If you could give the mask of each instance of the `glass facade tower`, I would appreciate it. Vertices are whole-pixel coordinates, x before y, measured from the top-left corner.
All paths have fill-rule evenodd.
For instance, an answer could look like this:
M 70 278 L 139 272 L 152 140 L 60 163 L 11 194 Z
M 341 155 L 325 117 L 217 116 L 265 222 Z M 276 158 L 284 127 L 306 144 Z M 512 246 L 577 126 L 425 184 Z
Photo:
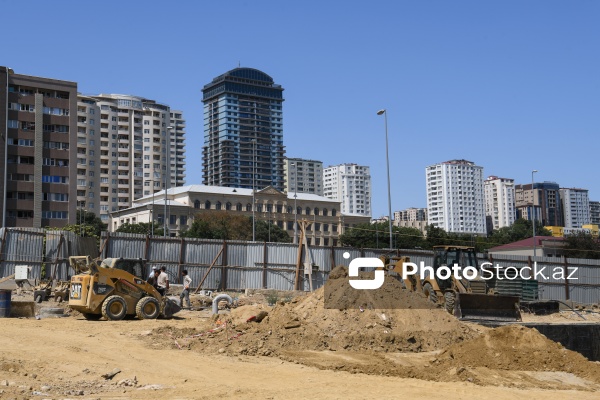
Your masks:
M 258 70 L 249 68 L 237 68 L 217 77 L 203 88 L 204 118 L 203 175 L 203 185 L 262 189 L 270 185 L 279 190 L 284 191 L 284 155 L 282 119 L 283 88 L 275 83 L 270 76 Z

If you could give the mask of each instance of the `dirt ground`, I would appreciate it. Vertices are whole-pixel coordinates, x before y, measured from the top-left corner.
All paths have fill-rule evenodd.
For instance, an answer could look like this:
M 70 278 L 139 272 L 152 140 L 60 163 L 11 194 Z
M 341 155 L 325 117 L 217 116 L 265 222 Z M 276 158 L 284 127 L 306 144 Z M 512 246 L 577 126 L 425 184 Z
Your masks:
M 523 375 L 548 382 L 548 387 L 557 386 L 570 387 L 575 390 L 545 389 L 525 384 L 521 388 L 480 385 L 470 382 L 437 382 L 388 376 L 381 376 L 322 369 L 272 357 L 221 354 L 217 351 L 198 352 L 167 345 L 151 333 L 165 327 L 193 331 L 211 321 L 204 312 L 183 311 L 177 319 L 161 320 L 88 321 L 80 317 L 33 319 L 3 319 L 0 323 L 0 335 L 3 339 L 0 355 L 0 399 L 52 398 L 129 399 L 197 399 L 232 398 L 296 399 L 311 398 L 337 399 L 348 398 L 369 398 L 460 399 L 471 398 L 503 399 L 507 398 L 520 399 L 542 398 L 549 399 L 597 399 L 596 385 L 569 373 L 540 373 L 528 372 Z M 417 364 L 426 362 L 431 353 L 399 353 L 389 355 L 400 363 Z M 332 357 L 345 357 L 336 352 L 327 351 L 307 353 L 320 363 Z M 111 381 L 100 377 L 116 368 L 122 370 Z M 361 359 L 359 354 L 349 354 L 350 359 Z M 512 371 L 519 380 L 518 372 Z
M 172 319 L 107 321 L 89 321 L 67 307 L 66 303 L 44 302 L 36 307 L 37 318 L 0 318 L 0 399 L 201 399 L 228 398 L 293 399 L 316 398 L 331 399 L 354 398 L 469 399 L 538 399 L 597 399 L 600 388 L 600 363 L 592 362 L 548 339 L 535 330 L 516 324 L 493 329 L 457 320 L 438 307 L 431 306 L 423 296 L 393 288 L 395 301 L 408 306 L 401 309 L 375 309 L 368 298 L 360 299 L 364 306 L 356 309 L 328 309 L 323 301 L 332 296 L 347 301 L 354 293 L 337 281 L 334 274 L 330 280 L 334 290 L 329 292 L 322 288 L 310 294 L 259 292 L 247 295 L 234 294 L 236 306 L 213 317 L 208 308 L 210 297 L 192 296 L 192 310 L 183 310 Z M 523 320 L 575 322 L 582 318 L 570 312 L 541 316 L 525 316 Z M 62 308 L 68 310 L 65 317 L 56 317 L 47 312 Z M 15 301 L 27 301 L 30 294 L 12 296 Z M 586 321 L 597 320 L 598 314 L 586 314 Z

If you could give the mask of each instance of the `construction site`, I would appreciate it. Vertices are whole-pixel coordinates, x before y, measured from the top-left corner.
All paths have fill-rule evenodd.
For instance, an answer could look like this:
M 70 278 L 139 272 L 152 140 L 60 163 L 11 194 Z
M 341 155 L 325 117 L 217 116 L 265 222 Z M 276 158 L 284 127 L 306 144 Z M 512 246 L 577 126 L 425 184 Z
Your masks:
M 97 252 L 76 237 L 64 232 L 43 239 L 39 231 L 0 232 L 3 257 L 0 272 L 0 331 L 4 344 L 0 359 L 0 399 L 51 398 L 151 399 L 156 398 L 398 398 L 503 398 L 596 399 L 600 388 L 600 316 L 598 305 L 600 282 L 590 281 L 496 283 L 490 292 L 491 283 L 400 279 L 397 272 L 402 262 L 424 262 L 436 267 L 464 257 L 482 257 L 466 247 L 441 246 L 433 251 L 398 251 L 382 253 L 360 249 L 325 248 L 267 243 L 232 243 L 125 235 L 105 236 Z M 370 292 L 352 287 L 352 259 L 368 257 L 382 261 L 382 287 Z M 146 279 L 154 267 L 165 267 L 171 285 L 163 296 Z M 597 266 L 574 260 L 560 260 L 560 265 L 578 266 L 582 274 L 597 280 Z M 190 272 L 190 307 L 180 302 L 183 271 Z M 524 269 L 529 260 L 493 260 L 506 268 Z M 359 273 L 358 279 L 372 280 L 377 270 Z

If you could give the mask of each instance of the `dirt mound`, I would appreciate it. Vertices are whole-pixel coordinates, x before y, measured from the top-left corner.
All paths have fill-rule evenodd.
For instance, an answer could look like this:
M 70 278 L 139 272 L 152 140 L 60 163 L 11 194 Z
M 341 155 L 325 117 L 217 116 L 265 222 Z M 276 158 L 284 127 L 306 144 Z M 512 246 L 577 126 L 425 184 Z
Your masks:
M 230 354 L 265 355 L 280 355 L 288 351 L 309 351 L 334 350 L 380 352 L 417 352 L 441 349 L 453 343 L 474 337 L 477 333 L 441 309 L 429 304 L 420 294 L 409 292 L 401 287 L 400 283 L 390 278 L 388 285 L 390 299 L 386 299 L 390 306 L 402 304 L 404 308 L 375 308 L 367 295 L 362 309 L 325 309 L 325 289 L 321 288 L 313 293 L 294 298 L 288 303 L 280 302 L 270 310 L 265 309 L 269 314 L 259 323 L 246 321 L 260 310 L 254 306 L 232 311 L 231 315 L 219 315 L 217 323 L 209 324 L 195 333 L 189 332 L 188 337 L 192 336 L 199 339 L 179 341 L 190 348 L 213 351 L 221 350 Z M 329 294 L 343 298 L 351 298 L 353 292 L 363 292 L 351 288 L 345 279 L 330 279 L 333 290 Z M 162 331 L 162 337 L 177 338 L 180 333 L 172 332 L 166 337 Z M 211 331 L 211 335 L 200 335 L 202 329 Z M 339 276 L 343 277 L 344 271 L 338 269 Z M 220 328 L 214 332 L 215 327 Z
M 600 364 L 590 362 L 580 354 L 566 349 L 560 344 L 547 338 L 536 330 L 518 325 L 511 325 L 497 328 L 488 331 L 482 335 L 473 339 L 451 345 L 441 353 L 433 363 L 434 370 L 440 372 L 455 368 L 459 369 L 483 367 L 491 369 L 504 370 L 537 371 L 559 371 L 573 373 L 578 376 L 600 383 Z
M 432 309 L 439 308 L 429 301 L 420 293 L 410 292 L 404 288 L 402 283 L 397 279 L 391 276 L 385 276 L 383 284 L 380 288 L 372 290 L 358 290 L 352 287 L 349 282 L 347 269 L 343 266 L 338 266 L 332 271 L 330 276 L 324 286 L 324 307 L 328 309 L 337 309 L 341 310 L 354 309 Z M 361 272 L 357 278 L 358 280 L 373 279 L 375 273 L 371 272 Z

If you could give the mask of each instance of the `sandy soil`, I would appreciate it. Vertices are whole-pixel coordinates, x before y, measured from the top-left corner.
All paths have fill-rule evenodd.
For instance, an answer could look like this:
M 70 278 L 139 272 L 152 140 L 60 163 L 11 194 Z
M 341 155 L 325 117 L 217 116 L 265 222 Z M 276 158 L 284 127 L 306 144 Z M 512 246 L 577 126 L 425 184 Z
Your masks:
M 534 398 L 557 399 L 598 399 L 597 384 L 566 372 L 511 372 L 521 383 L 520 388 L 509 388 L 511 377 L 504 373 L 497 379 L 508 380 L 504 386 L 489 386 L 467 382 L 438 382 L 319 369 L 317 364 L 327 364 L 328 359 L 349 357 L 352 362 L 361 362 L 361 357 L 369 358 L 368 354 L 321 351 L 304 352 L 300 357 L 311 358 L 315 367 L 271 357 L 220 354 L 211 348 L 204 352 L 179 349 L 161 340 L 154 340 L 156 332 L 163 328 L 194 331 L 210 322 L 206 313 L 183 311 L 177 319 L 163 320 L 87 321 L 80 317 L 33 319 L 0 319 L 0 335 L 3 339 L 0 355 L 0 399 L 52 398 L 137 399 L 183 399 L 246 398 L 287 399 L 320 398 L 330 399 L 363 398 L 468 399 L 529 399 Z M 424 365 L 438 353 L 421 353 L 387 354 L 390 360 L 404 366 Z M 116 368 L 122 370 L 111 381 L 100 377 Z M 539 389 L 539 381 L 548 381 L 548 387 L 570 388 L 575 390 Z M 524 376 L 529 376 L 536 382 L 529 387 Z M 494 375 L 496 371 L 486 370 L 481 374 Z

